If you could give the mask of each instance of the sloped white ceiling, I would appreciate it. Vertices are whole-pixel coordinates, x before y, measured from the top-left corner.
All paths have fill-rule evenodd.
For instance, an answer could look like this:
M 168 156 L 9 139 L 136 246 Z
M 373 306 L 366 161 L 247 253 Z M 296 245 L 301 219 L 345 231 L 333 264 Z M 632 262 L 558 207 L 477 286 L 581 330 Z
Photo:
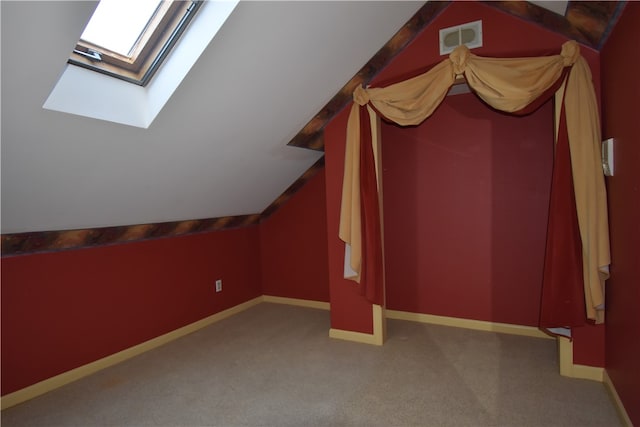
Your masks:
M 339 1 L 305 2 L 241 2 L 148 130 L 42 109 L 44 102 L 64 67 L 69 53 L 98 2 L 60 1 L 2 1 L 2 233 L 87 228 L 260 213 L 322 155 L 315 152 L 285 145 L 425 2 Z

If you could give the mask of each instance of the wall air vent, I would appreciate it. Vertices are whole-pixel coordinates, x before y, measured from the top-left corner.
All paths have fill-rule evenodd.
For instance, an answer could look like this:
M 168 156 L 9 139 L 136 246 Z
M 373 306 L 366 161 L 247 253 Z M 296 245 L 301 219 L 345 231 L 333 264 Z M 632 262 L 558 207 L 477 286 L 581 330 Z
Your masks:
M 482 46 L 482 20 L 472 22 L 439 30 L 440 48 L 440 54 L 443 55 L 451 53 L 458 45 L 465 44 L 470 49 L 480 47 Z

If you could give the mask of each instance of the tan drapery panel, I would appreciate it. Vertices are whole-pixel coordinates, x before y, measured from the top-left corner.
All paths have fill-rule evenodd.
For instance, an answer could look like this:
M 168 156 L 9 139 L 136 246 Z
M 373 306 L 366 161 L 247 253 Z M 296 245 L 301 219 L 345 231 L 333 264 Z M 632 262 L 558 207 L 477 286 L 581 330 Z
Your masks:
M 360 110 L 355 103 L 350 112 L 347 128 L 347 142 L 345 156 L 345 167 L 343 179 L 342 196 L 339 230 L 339 237 L 349 246 L 350 254 L 349 264 L 352 271 L 348 274 L 345 270 L 345 277 L 360 283 L 361 276 L 362 256 L 361 213 L 360 182 Z M 381 193 L 380 158 L 380 144 L 379 119 L 371 107 L 367 106 L 367 110 L 370 117 L 370 122 L 372 141 L 374 151 L 376 175 L 378 192 Z M 382 209 L 380 205 L 381 216 L 382 218 Z
M 348 278 L 360 283 L 362 259 L 361 215 L 360 196 L 360 118 L 359 109 L 356 105 L 352 108 L 348 119 L 345 158 L 339 231 L 339 236 L 350 248 L 350 258 L 349 263 L 355 275 Z
M 572 40 L 563 45 L 560 55 L 535 58 L 483 58 L 470 53 L 466 46 L 460 46 L 446 59 L 424 74 L 384 88 L 357 88 L 354 92 L 354 103 L 349 117 L 339 237 L 351 247 L 350 266 L 356 273 L 354 280 L 359 281 L 361 261 L 361 237 L 359 188 L 360 106 L 370 103 L 386 118 L 402 125 L 416 125 L 431 115 L 444 98 L 457 75 L 464 74 L 469 85 L 479 97 L 496 109 L 508 112 L 521 110 L 542 95 L 561 77 L 564 67 L 572 66 L 567 82 L 565 104 L 578 216 L 583 249 L 584 278 L 587 314 L 590 319 L 602 320 L 595 308 L 604 305 L 604 280 L 608 277 L 609 253 L 608 224 L 606 206 L 606 197 L 599 148 L 600 130 L 597 105 L 588 65 L 580 55 L 578 44 Z
M 604 322 L 604 281 L 609 278 L 610 249 L 608 229 L 608 217 L 606 201 L 606 192 L 602 170 L 600 143 L 601 131 L 596 96 L 591 82 L 592 78 L 589 67 L 584 58 L 578 57 L 568 78 L 564 102 L 566 113 L 577 212 L 583 251 L 583 271 L 587 312 L 587 317 L 599 323 Z

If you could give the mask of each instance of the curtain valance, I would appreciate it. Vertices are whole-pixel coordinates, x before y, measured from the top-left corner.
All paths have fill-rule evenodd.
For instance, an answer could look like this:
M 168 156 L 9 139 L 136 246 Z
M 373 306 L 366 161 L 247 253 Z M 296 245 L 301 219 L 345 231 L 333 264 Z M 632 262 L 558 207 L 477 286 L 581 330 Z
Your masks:
M 589 68 L 576 42 L 570 41 L 563 45 L 559 55 L 531 58 L 487 58 L 474 55 L 464 46 L 459 46 L 444 60 L 425 73 L 410 79 L 382 88 L 356 88 L 348 124 L 339 236 L 351 249 L 348 264 L 354 272 L 349 278 L 361 283 L 364 246 L 381 243 L 381 236 L 363 236 L 363 190 L 360 180 L 367 162 L 360 151 L 365 144 L 372 144 L 374 154 L 379 144 L 374 117 L 378 113 L 387 120 L 403 125 L 417 125 L 430 116 L 442 101 L 458 76 L 463 76 L 473 92 L 493 108 L 510 113 L 522 111 L 539 99 L 546 100 L 556 92 L 556 109 L 563 112 L 570 151 L 571 171 L 582 252 L 582 270 L 587 318 L 602 322 L 602 309 L 604 302 L 604 281 L 608 276 L 608 268 L 610 263 L 606 196 L 600 156 L 600 127 L 597 103 Z M 382 287 L 382 281 L 371 279 L 361 284 L 365 287 Z M 369 120 L 361 120 L 361 113 L 370 116 Z M 384 294 L 378 290 L 366 294 L 379 295 Z M 367 129 L 367 138 L 361 138 L 366 125 Z M 381 304 L 379 296 L 374 303 Z M 382 275 L 382 267 L 376 274 Z

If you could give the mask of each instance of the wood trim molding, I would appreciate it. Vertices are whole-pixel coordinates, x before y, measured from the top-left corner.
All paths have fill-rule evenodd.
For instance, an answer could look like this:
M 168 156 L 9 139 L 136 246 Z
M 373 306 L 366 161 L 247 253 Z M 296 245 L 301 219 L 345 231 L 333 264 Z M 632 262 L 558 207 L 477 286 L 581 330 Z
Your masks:
M 622 425 L 626 427 L 633 427 L 633 424 L 624 406 L 610 377 L 605 368 L 604 372 L 603 379 L 605 386 L 610 394 L 615 406 L 621 421 Z
M 385 308 L 379 305 L 372 305 L 373 327 L 373 334 L 374 344 L 377 345 L 382 346 L 386 339 L 386 317 Z
M 382 315 L 383 311 L 380 306 L 373 305 L 374 330 L 373 334 L 330 328 L 329 333 L 330 338 L 338 339 L 373 345 L 382 345 L 384 340 L 383 337 L 383 329 L 384 320 Z M 330 303 L 325 302 L 274 296 L 265 295 L 262 297 L 264 302 L 291 305 L 319 309 L 330 310 Z
M 372 308 L 373 334 L 331 328 L 329 332 L 330 338 L 338 339 L 379 346 L 383 345 L 386 338 L 386 322 L 385 311 L 383 307 L 379 305 L 373 305 Z
M 373 334 L 331 328 L 328 335 L 332 338 L 380 346 L 384 344 L 386 333 L 386 321 L 383 308 L 378 305 L 373 305 L 372 309 L 373 323 Z M 277 303 L 319 309 L 330 310 L 330 303 L 325 302 L 265 295 L 263 295 L 263 301 L 269 303 Z
M 319 309 L 326 310 L 330 310 L 330 304 L 329 302 L 309 300 L 292 298 L 275 296 L 265 295 L 261 298 L 263 298 L 263 302 L 270 303 L 284 304 L 309 308 Z
M 565 337 L 558 337 L 559 361 L 560 374 L 567 377 L 581 379 L 586 379 L 600 382 L 604 382 L 604 368 L 575 364 L 573 358 L 573 341 Z
M 329 331 L 329 338 L 339 339 L 359 343 L 374 345 L 378 345 L 374 334 L 370 334 L 352 331 L 343 330 L 339 329 L 331 328 Z
M 502 333 L 548 339 L 553 339 L 555 338 L 546 334 L 535 327 L 493 322 L 459 318 L 418 313 L 392 310 L 386 310 L 386 314 L 387 318 L 391 319 L 412 321 L 422 323 L 485 331 Z
M 153 349 L 196 331 L 207 326 L 248 309 L 262 302 L 264 298 L 260 296 L 207 317 L 198 321 L 119 352 L 47 379 L 4 396 L 0 400 L 0 406 L 2 410 L 24 402 L 104 369 Z

